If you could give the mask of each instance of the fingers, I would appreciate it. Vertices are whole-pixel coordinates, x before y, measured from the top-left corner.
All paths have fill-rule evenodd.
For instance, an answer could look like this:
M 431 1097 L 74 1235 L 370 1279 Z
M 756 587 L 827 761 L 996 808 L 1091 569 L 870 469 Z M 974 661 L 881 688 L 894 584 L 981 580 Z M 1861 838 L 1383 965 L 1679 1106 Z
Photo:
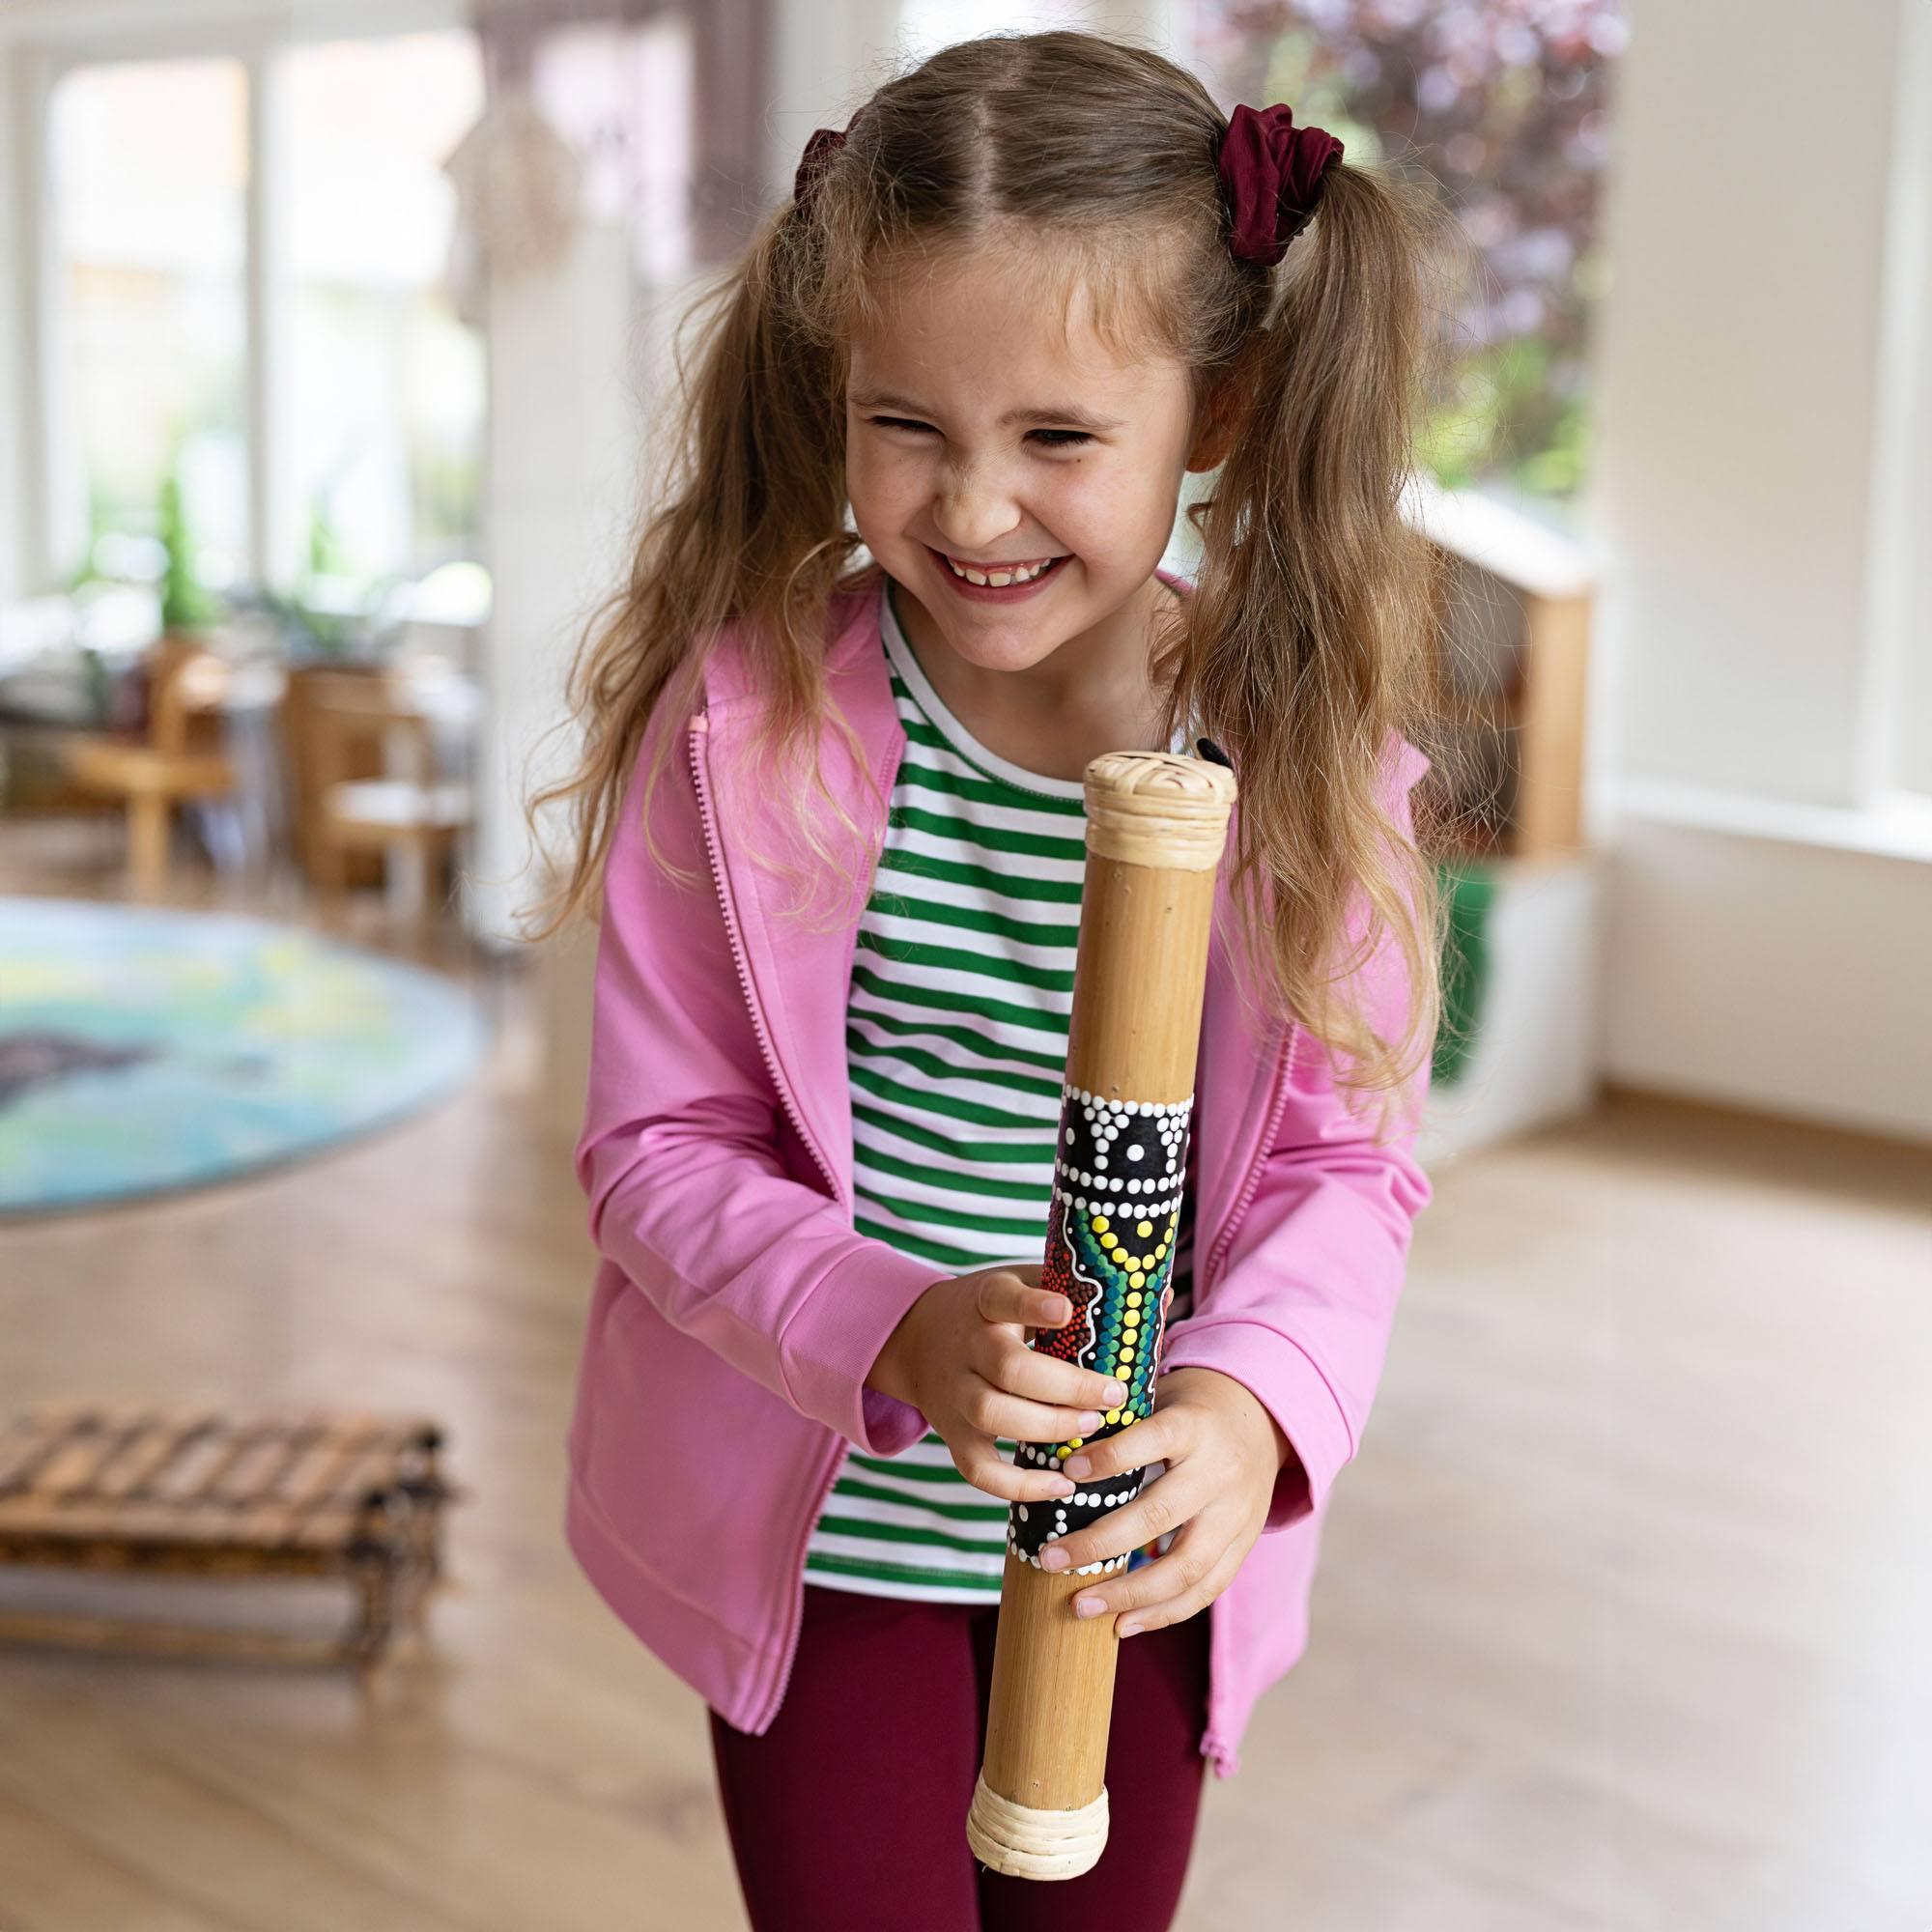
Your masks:
M 1232 1524 L 1223 1522 L 1221 1512 L 1203 1512 L 1177 1534 L 1166 1554 L 1140 1568 L 1080 1592 L 1072 1602 L 1076 1616 L 1118 1615 L 1116 1632 L 1121 1637 L 1180 1622 L 1206 1608 L 1233 1580 L 1245 1550 L 1228 1535 Z
M 1183 1525 L 1211 1499 L 1184 1465 L 1168 1469 L 1148 1486 L 1133 1502 L 1113 1511 L 1090 1526 L 1062 1539 L 1041 1553 L 1041 1567 L 1055 1571 L 1073 1570 L 1129 1552 Z
M 1004 1462 L 991 1435 L 966 1434 L 948 1443 L 956 1467 L 969 1482 L 987 1493 L 1009 1502 L 1035 1502 L 1050 1500 L 1071 1494 L 1074 1486 L 1056 1473 L 1024 1469 Z
M 1037 1288 L 1038 1266 L 987 1271 L 981 1282 L 977 1300 L 978 1311 L 990 1329 L 971 1365 L 994 1387 L 1061 1408 L 1105 1411 L 1125 1400 L 1126 1388 L 1105 1376 L 1037 1352 L 1005 1327 L 1055 1329 L 1072 1320 L 1072 1305 L 1064 1295 Z M 1062 1435 L 1080 1434 L 1098 1426 L 1097 1419 L 1090 1418 L 1082 1425 L 1068 1427 Z M 1042 1436 L 1023 1439 L 1064 1439 Z
M 1041 1354 L 999 1329 L 988 1329 L 972 1366 L 993 1386 L 1014 1396 L 1070 1410 L 1100 1411 L 1117 1408 L 1127 1397 L 1123 1384 L 1096 1372 Z M 1085 1434 L 1099 1426 L 1097 1415 L 1068 1434 Z
M 1151 1415 L 1128 1429 L 1083 1447 L 1065 1462 L 1066 1473 L 1080 1481 L 1102 1480 L 1160 1462 L 1179 1462 L 1194 1448 L 1194 1429 L 1184 1410 L 1156 1409 Z
M 1064 1294 L 1042 1291 L 1037 1285 L 1038 1267 L 987 1270 L 980 1279 L 977 1298 L 977 1310 L 985 1321 L 1046 1328 L 1059 1328 L 1071 1319 L 1072 1305 Z
M 1031 1442 L 1058 1442 L 1084 1435 L 1102 1425 L 1103 1416 L 1099 1410 L 1044 1403 L 1014 1395 L 976 1375 L 959 1406 L 962 1417 L 972 1428 L 984 1434 Z

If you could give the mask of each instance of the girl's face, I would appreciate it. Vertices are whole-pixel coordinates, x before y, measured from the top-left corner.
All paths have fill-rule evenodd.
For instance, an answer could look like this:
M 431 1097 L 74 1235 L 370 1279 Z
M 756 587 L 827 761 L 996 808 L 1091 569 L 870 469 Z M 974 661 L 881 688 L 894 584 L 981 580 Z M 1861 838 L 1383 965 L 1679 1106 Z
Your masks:
M 1198 432 L 1187 372 L 1174 360 L 1122 360 L 1094 330 L 1090 295 L 1078 292 L 1063 332 L 1056 301 L 1043 301 L 1005 257 L 987 251 L 901 281 L 887 301 L 877 330 L 853 344 L 846 386 L 846 480 L 857 529 L 874 557 L 928 612 L 950 648 L 985 670 L 1026 671 L 1073 639 L 1126 633 L 1105 623 L 1146 589 L 1170 538 L 1183 472 L 1219 459 Z M 1009 577 L 1006 586 L 972 583 L 964 570 Z

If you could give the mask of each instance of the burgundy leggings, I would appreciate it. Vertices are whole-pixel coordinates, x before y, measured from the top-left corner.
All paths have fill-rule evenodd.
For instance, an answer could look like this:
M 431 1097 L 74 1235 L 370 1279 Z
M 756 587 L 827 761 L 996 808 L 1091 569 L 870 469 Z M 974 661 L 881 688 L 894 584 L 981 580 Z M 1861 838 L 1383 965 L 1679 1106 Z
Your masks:
M 753 1932 L 1064 1932 L 1070 1925 L 1105 1926 L 1108 1932 L 1163 1932 L 1172 1922 L 1191 1850 L 1206 1761 L 1199 1752 L 1208 1691 L 1208 1616 L 1134 1635 L 1122 1644 L 1106 1776 L 1111 1824 L 1108 1847 L 1094 1869 L 1072 1881 L 1037 1882 L 998 1876 L 979 1866 L 965 1840 L 964 1823 L 980 1761 L 997 1608 L 885 1599 L 808 1585 L 797 1662 L 776 1719 L 764 1736 L 743 1734 L 711 1714 L 711 1730 L 724 1816 Z

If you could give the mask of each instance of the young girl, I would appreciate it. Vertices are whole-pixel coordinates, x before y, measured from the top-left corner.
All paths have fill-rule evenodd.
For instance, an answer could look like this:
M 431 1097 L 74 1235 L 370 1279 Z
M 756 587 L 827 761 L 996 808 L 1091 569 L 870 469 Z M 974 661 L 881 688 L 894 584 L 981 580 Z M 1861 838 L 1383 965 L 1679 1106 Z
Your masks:
M 1419 198 L 1277 107 L 1223 116 L 1197 79 L 1153 53 L 1075 33 L 954 44 L 873 95 L 844 133 L 813 136 L 791 202 L 769 219 L 717 302 L 689 388 L 682 464 L 642 533 L 629 583 L 577 674 L 585 737 L 570 904 L 602 896 L 593 1065 L 580 1167 L 602 1257 L 573 1427 L 568 1535 L 590 1578 L 640 1639 L 707 1699 L 724 1810 L 752 1920 L 758 1928 L 1167 1926 L 1188 1861 L 1205 1761 L 1228 1776 L 1256 1695 L 1301 1653 L 1321 1508 L 1365 1422 L 1426 1181 L 1408 1151 L 1436 1013 L 1434 876 L 1416 849 L 1408 792 L 1428 762 L 1408 742 L 1429 604 L 1420 546 L 1398 519 L 1425 328 Z M 1122 1398 L 1119 1385 L 1024 1346 L 1070 1309 L 1039 1287 L 1083 871 L 1080 773 L 1103 751 L 1192 745 L 1204 735 L 1236 766 L 1242 796 L 1219 893 L 1200 1056 L 1188 1205 L 1154 1415 L 1044 1472 L 1014 1467 L 1012 1442 L 1086 1436 Z M 1045 1886 L 977 1871 L 962 1832 L 978 1768 L 1009 1503 L 1096 1497 L 1140 1465 L 1159 1470 L 1140 1498 L 1051 1547 L 1051 1568 L 1162 1552 L 1099 1573 L 1075 1603 L 1123 1635 L 1110 1761 L 1111 1846 L 1087 1877 Z M 1159 569 L 1187 472 L 1215 473 L 1192 583 Z

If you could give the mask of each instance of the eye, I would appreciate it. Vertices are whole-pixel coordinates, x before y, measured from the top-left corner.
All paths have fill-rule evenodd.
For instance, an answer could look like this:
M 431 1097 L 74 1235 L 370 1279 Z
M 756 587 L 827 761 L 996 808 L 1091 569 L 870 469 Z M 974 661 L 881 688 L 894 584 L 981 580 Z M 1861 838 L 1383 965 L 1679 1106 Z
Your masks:
M 1037 429 L 1028 433 L 1030 439 L 1038 439 L 1043 446 L 1051 448 L 1074 447 L 1089 443 L 1094 440 L 1091 433 L 1057 429 Z M 872 426 L 917 434 L 938 434 L 933 426 L 921 420 L 883 415 L 874 415 L 867 419 Z

